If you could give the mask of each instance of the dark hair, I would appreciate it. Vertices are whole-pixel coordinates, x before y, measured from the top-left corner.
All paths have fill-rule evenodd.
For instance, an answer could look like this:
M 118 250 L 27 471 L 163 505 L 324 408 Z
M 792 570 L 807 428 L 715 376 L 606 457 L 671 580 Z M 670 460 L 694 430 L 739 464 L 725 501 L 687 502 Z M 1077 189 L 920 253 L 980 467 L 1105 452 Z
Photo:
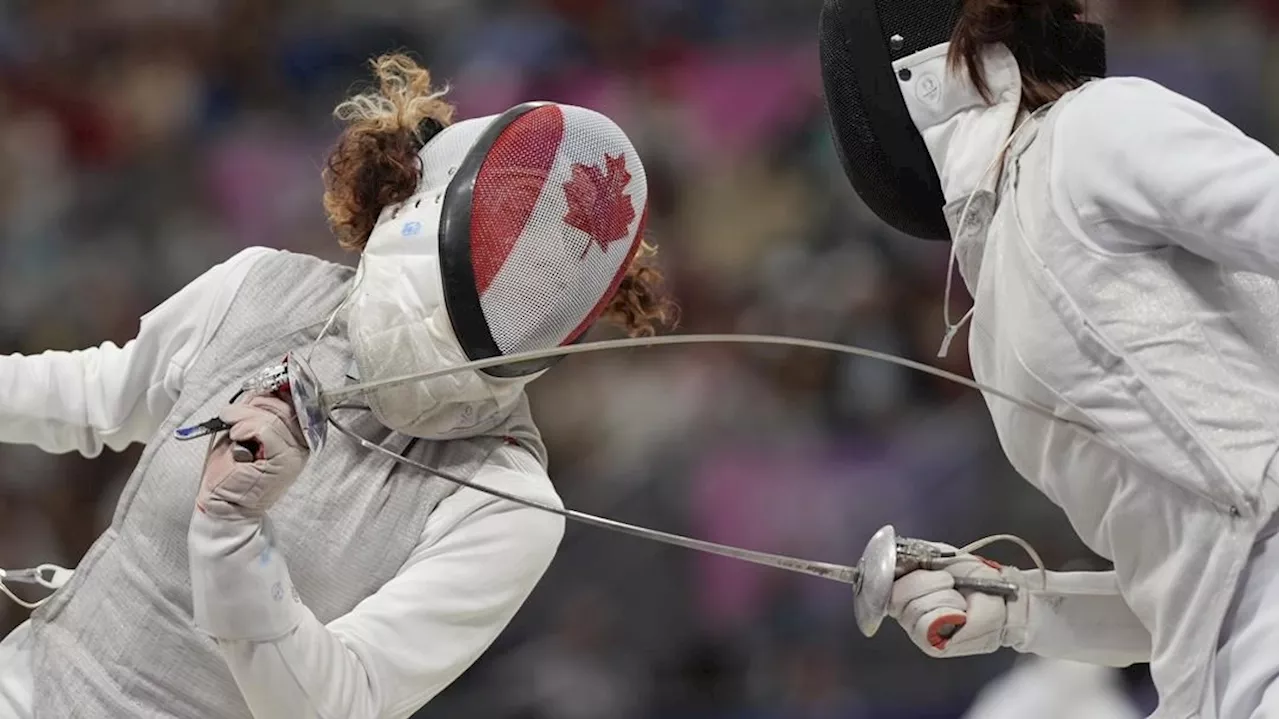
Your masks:
M 1084 83 L 1086 79 L 1072 72 L 1062 61 L 1060 52 L 1063 44 L 1058 37 L 1064 28 L 1080 28 L 1085 9 L 1083 0 L 962 0 L 960 17 L 952 35 L 949 62 L 953 69 L 965 71 L 984 99 L 991 103 L 990 89 L 983 74 L 982 54 L 987 45 L 1004 43 L 1018 61 L 1022 77 L 1022 108 L 1034 110 L 1061 97 Z
M 330 225 L 344 249 L 362 251 L 384 207 L 408 200 L 417 190 L 422 170 L 418 155 L 425 143 L 453 121 L 454 107 L 444 100 L 445 90 L 433 88 L 429 71 L 404 54 L 383 55 L 371 61 L 378 87 L 345 100 L 335 109 L 335 116 L 346 125 L 323 170 L 324 194 L 323 201 Z M 663 290 L 663 275 L 652 261 L 657 249 L 642 240 L 632 262 L 601 316 L 631 336 L 652 335 L 662 326 L 675 324 L 677 314 L 676 306 Z

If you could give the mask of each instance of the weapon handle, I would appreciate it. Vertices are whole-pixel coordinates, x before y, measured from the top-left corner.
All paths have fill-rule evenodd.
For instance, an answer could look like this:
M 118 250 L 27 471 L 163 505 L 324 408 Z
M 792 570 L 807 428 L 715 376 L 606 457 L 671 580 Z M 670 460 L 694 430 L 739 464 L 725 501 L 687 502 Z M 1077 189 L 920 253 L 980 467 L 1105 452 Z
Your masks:
M 247 440 L 246 441 L 234 442 L 231 449 L 233 460 L 239 463 L 252 463 L 257 459 L 261 448 L 260 444 L 255 441 Z
M 974 578 L 955 578 L 954 585 L 957 590 L 965 590 L 974 591 L 990 595 L 1003 597 L 1007 600 L 1016 599 L 1020 588 L 1015 584 L 1007 581 L 1001 580 Z
M 1018 585 L 1001 580 L 969 578 L 956 578 L 954 582 L 955 589 L 974 591 L 990 595 L 1003 597 L 1007 600 L 1016 599 L 1019 591 Z M 962 624 L 945 624 L 936 629 L 938 635 L 943 639 L 950 640 L 964 625 Z

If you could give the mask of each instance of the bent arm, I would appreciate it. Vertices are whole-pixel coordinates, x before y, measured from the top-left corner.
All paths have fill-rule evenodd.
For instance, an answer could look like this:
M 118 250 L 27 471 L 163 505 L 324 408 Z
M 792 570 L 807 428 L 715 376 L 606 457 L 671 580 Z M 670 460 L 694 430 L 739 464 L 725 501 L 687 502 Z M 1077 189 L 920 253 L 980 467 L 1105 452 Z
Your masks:
M 395 578 L 343 616 L 324 626 L 293 592 L 285 560 L 273 547 L 270 526 L 252 522 L 232 524 L 197 513 L 193 519 L 190 544 L 194 611 L 197 626 L 212 635 L 256 719 L 315 717 L 326 719 L 367 719 L 409 716 L 457 678 L 485 651 L 510 621 L 550 564 L 563 532 L 563 519 L 464 488 L 444 500 L 431 516 L 422 540 Z M 557 502 L 540 467 L 535 474 L 489 465 L 476 479 L 484 484 L 527 496 L 541 482 L 540 499 Z M 336 567 L 335 582 L 343 568 Z
M 134 442 L 146 442 L 176 402 L 186 370 L 222 319 L 254 261 L 272 251 L 253 247 L 216 266 L 142 318 L 137 337 L 121 347 L 110 342 L 82 351 L 51 351 L 32 356 L 17 355 L 0 356 L 0 442 L 31 444 L 52 453 L 77 451 L 89 458 L 100 454 L 104 447 L 118 452 Z
M 1233 270 L 1253 272 L 1275 278 L 1280 272 L 1280 167 L 1276 154 L 1203 106 L 1151 82 L 1134 79 L 1108 79 L 1090 87 L 1064 108 L 1058 123 L 1054 150 L 1055 184 L 1062 193 L 1059 211 L 1078 212 L 1083 230 L 1108 251 L 1125 252 L 1176 246 Z
M 1011 617 L 1005 643 L 1020 652 L 1046 657 L 1114 667 L 1123 667 L 1151 661 L 1151 635 L 1122 598 L 1114 572 L 1047 572 L 1047 584 L 1043 585 L 1039 570 L 1016 570 L 1019 581 L 1029 594 L 1026 613 L 1020 623 Z

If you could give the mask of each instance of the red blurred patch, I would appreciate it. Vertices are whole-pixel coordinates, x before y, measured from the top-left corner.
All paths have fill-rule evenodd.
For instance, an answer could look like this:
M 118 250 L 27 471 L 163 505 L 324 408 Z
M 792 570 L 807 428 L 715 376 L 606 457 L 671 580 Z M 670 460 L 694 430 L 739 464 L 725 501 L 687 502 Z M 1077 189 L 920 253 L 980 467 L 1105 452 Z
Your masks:
M 477 175 L 472 202 L 471 235 L 471 257 L 478 293 L 483 294 L 497 276 L 532 216 L 543 186 L 558 154 L 563 139 L 564 119 L 560 106 L 546 105 L 524 114 L 502 131 L 491 148 Z
M 956 632 L 966 624 L 967 620 L 964 615 L 956 614 L 944 616 L 934 621 L 927 630 L 927 640 L 934 649 L 943 650 Z

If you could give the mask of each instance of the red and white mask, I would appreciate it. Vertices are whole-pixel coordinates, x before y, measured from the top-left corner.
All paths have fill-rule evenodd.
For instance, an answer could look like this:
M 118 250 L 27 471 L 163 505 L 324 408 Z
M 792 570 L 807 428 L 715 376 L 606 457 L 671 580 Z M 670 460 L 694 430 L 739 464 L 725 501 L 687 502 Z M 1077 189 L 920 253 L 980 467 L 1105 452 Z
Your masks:
M 405 202 L 384 209 L 364 251 L 349 305 L 348 331 L 361 381 L 372 382 L 481 359 L 569 344 L 577 340 L 605 308 L 637 252 L 648 202 L 644 167 L 625 133 L 607 117 L 588 109 L 551 103 L 527 103 L 499 115 L 464 121 L 444 129 L 421 150 L 422 178 L 417 192 Z M 438 439 L 479 434 L 499 424 L 519 398 L 524 386 L 551 365 L 550 361 L 489 368 L 371 392 L 366 398 L 375 415 L 386 427 L 413 436 Z

